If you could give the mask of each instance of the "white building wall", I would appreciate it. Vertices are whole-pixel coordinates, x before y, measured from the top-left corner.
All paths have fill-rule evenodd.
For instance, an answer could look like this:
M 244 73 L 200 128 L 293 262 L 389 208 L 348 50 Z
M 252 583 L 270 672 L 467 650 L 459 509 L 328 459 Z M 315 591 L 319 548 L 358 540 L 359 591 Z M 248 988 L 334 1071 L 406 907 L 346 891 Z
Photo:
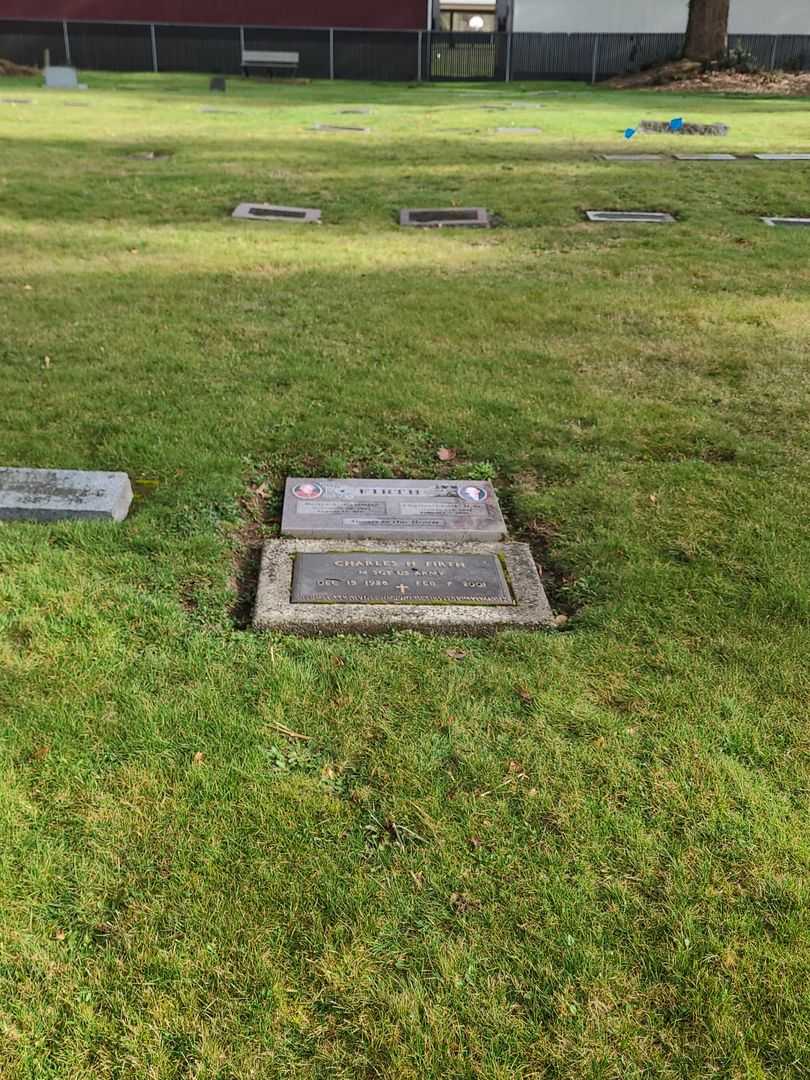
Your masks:
M 515 32 L 595 32 L 676 33 L 686 31 L 688 0 L 514 0 L 514 17 L 513 28 Z M 732 0 L 729 34 L 810 34 L 810 0 Z

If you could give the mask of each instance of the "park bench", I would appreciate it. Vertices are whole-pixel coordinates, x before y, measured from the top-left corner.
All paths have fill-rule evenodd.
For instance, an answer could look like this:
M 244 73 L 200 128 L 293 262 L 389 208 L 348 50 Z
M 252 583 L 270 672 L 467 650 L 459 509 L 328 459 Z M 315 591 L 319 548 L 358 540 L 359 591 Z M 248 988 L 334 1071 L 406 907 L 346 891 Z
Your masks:
M 300 53 L 291 51 L 271 51 L 242 49 L 241 64 L 243 75 L 249 75 L 249 68 L 260 68 L 264 70 L 268 70 L 272 73 L 281 72 L 293 75 L 297 73 L 300 60 Z

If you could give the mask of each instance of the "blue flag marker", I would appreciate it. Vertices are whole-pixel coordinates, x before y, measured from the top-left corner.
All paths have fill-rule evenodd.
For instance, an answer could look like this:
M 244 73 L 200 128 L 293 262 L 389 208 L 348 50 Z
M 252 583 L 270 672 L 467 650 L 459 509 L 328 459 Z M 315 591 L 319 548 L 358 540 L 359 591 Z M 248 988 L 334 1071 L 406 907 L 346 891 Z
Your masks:
M 675 118 L 670 121 L 670 130 L 675 131 L 682 129 L 684 123 L 683 118 Z
M 627 128 L 624 133 L 625 139 L 630 139 L 636 134 L 636 129 L 632 128 Z

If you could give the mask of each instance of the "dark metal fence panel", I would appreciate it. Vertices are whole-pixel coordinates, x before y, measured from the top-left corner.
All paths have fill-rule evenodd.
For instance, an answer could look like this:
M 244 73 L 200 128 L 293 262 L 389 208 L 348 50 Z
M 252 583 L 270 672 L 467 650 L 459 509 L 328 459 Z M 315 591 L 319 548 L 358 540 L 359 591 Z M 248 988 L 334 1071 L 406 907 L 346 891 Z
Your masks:
M 245 49 L 253 50 L 298 52 L 299 56 L 299 66 L 297 74 L 303 77 L 326 79 L 330 77 L 330 50 L 328 30 L 293 30 L 269 28 L 249 28 L 245 27 Z
M 775 67 L 790 70 L 798 70 L 805 71 L 810 70 L 810 35 L 779 35 L 776 39 L 776 47 L 774 54 Z
M 656 33 L 642 34 L 622 34 L 599 34 L 596 55 L 596 75 L 602 78 L 637 72 L 652 65 L 677 59 L 683 49 L 684 35 Z
M 751 53 L 759 65 L 767 69 L 810 70 L 810 35 L 729 35 L 729 47 L 734 48 L 738 47 Z
M 334 30 L 334 61 L 336 78 L 383 81 L 394 80 L 414 81 L 418 76 L 418 32 L 355 31 Z
M 421 64 L 417 31 L 334 30 L 334 76 L 362 80 L 471 80 L 504 80 L 507 76 L 508 35 L 504 34 L 422 32 Z M 677 56 L 684 40 L 681 34 L 609 34 L 515 33 L 511 39 L 511 79 L 592 79 L 633 72 Z M 241 69 L 240 26 L 154 25 L 159 70 L 238 74 Z M 72 62 L 80 68 L 124 71 L 153 70 L 151 31 L 149 23 L 72 22 L 68 23 Z M 330 77 L 330 30 L 244 27 L 245 48 L 299 52 L 299 74 L 309 78 Z M 53 64 L 67 61 L 62 21 L 0 19 L 0 55 L 18 63 L 41 65 L 45 48 L 50 50 Z M 731 35 L 728 44 L 751 51 L 760 67 L 810 70 L 810 35 Z
M 44 22 L 24 21 L 0 22 L 0 56 L 19 64 L 42 66 L 44 49 L 50 49 L 51 63 L 60 64 L 66 62 L 63 28 L 61 22 Z
M 542 79 L 590 79 L 592 71 L 595 39 L 599 35 L 555 33 L 542 34 L 532 33 L 522 33 L 513 35 L 511 74 L 513 79 L 521 80 Z
M 434 81 L 492 80 L 505 78 L 506 41 L 507 35 L 501 34 L 433 32 L 430 37 L 429 68 L 425 76 Z
M 236 74 L 241 72 L 241 53 L 240 32 L 238 27 L 198 27 L 182 25 L 170 26 L 157 25 L 155 29 L 159 71 L 198 72 Z
M 69 28 L 69 38 L 72 64 L 86 70 L 131 71 L 150 71 L 153 64 L 150 27 L 145 25 L 125 25 L 117 26 L 104 23 L 70 23 Z

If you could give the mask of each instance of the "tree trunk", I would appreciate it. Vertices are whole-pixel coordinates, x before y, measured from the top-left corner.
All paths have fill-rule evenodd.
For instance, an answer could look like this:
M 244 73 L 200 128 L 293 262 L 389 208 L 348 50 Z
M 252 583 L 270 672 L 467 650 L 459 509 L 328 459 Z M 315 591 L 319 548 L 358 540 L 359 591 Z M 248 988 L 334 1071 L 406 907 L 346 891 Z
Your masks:
M 727 41 L 730 0 L 689 0 L 689 15 L 684 52 L 685 59 L 700 60 L 716 59 L 727 47 Z

